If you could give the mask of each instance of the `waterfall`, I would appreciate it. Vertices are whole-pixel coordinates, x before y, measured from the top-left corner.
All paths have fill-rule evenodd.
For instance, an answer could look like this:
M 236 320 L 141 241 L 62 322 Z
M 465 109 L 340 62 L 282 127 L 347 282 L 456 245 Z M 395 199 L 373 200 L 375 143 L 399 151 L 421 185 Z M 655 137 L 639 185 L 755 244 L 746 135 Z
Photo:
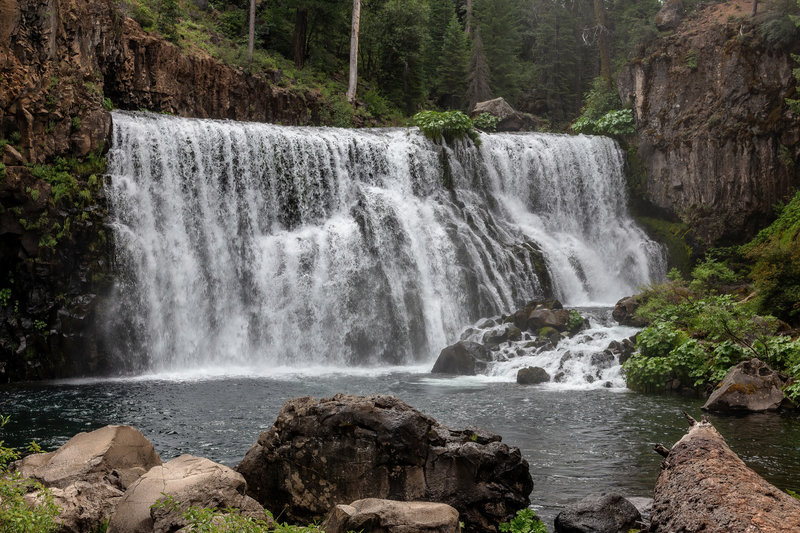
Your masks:
M 662 251 L 633 223 L 626 210 L 622 155 L 616 143 L 608 138 L 543 134 L 483 134 L 480 149 L 465 141 L 438 146 L 413 129 L 356 130 L 298 127 L 179 118 L 141 113 L 115 112 L 107 191 L 116 247 L 118 274 L 108 331 L 131 371 L 163 371 L 202 367 L 263 369 L 280 366 L 402 365 L 430 361 L 444 345 L 456 341 L 462 328 L 479 317 L 505 312 L 535 297 L 556 296 L 569 305 L 607 304 L 664 274 Z

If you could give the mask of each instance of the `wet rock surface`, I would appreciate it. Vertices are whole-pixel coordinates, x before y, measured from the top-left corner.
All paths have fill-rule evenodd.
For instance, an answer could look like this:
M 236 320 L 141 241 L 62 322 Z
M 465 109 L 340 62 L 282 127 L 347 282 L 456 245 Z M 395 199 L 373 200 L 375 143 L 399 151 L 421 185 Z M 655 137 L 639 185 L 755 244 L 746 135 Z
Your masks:
M 612 533 L 627 532 L 637 526 L 641 519 L 641 515 L 635 506 L 620 494 L 608 493 L 590 495 L 576 503 L 569 506 L 555 518 L 555 532 L 560 533 Z
M 348 505 L 341 504 L 336 506 L 322 525 L 323 530 L 327 533 L 347 533 L 351 531 L 359 531 L 365 533 L 460 533 L 458 512 L 450 505 L 428 502 L 402 502 L 372 498 L 355 501 Z
M 499 436 L 478 430 L 450 430 L 392 396 L 337 396 L 320 400 L 307 397 L 291 400 L 285 404 L 272 428 L 262 434 L 237 467 L 248 483 L 248 493 L 276 514 L 282 513 L 290 520 L 302 523 L 323 519 L 336 504 L 371 497 L 404 501 L 430 501 L 448 504 L 455 508 L 469 530 L 496 531 L 497 523 L 507 520 L 529 504 L 528 496 L 533 487 L 528 465 L 517 448 L 511 448 L 501 442 Z
M 756 412 L 777 410 L 786 397 L 782 390 L 784 382 L 779 373 L 773 370 L 765 363 L 757 358 L 739 363 L 728 372 L 703 406 L 703 410 L 718 412 Z

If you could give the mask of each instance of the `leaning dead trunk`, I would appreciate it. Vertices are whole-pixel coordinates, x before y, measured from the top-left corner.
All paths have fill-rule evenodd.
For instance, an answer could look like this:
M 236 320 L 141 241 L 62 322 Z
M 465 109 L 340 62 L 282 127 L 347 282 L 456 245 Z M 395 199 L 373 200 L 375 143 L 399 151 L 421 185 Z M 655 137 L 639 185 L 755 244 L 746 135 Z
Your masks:
M 701 531 L 705 533 L 770 532 L 800 531 L 800 502 L 769 483 L 745 465 L 727 445 L 721 435 L 705 419 L 699 423 L 687 415 L 692 426 L 684 437 L 669 451 L 657 445 L 656 451 L 666 456 L 656 484 L 650 531 L 666 533 L 682 531 Z

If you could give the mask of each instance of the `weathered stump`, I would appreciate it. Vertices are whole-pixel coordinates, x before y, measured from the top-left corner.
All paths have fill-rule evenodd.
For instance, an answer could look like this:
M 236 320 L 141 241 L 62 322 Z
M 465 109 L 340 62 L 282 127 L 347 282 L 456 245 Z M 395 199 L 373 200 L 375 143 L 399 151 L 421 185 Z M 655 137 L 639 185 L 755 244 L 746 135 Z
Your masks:
M 800 502 L 769 483 L 752 470 L 728 447 L 723 438 L 707 420 L 697 422 L 687 415 L 692 425 L 687 434 L 668 451 L 663 446 L 657 446 L 655 450 L 665 456 L 656 485 L 650 531 L 654 533 L 692 532 L 719 533 L 755 532 L 762 533 L 800 531 Z

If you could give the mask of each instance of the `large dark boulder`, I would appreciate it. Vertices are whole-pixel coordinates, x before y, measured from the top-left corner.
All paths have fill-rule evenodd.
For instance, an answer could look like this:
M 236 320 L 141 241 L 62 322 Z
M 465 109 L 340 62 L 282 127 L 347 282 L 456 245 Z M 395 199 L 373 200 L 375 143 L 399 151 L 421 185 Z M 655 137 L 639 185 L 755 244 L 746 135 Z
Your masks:
M 780 375 L 761 360 L 754 358 L 748 361 L 743 361 L 731 369 L 726 375 L 701 409 L 710 411 L 723 412 L 741 411 L 752 412 L 775 410 L 779 408 L 785 397 L 782 389 L 784 382 Z
M 538 331 L 542 328 L 546 327 L 550 327 L 560 331 L 564 331 L 568 329 L 570 314 L 568 310 L 562 309 L 542 309 L 534 309 L 529 315 L 526 324 L 528 330 L 533 331 Z
M 462 375 L 475 375 L 477 370 L 481 370 L 485 368 L 487 362 L 491 360 L 491 354 L 489 350 L 479 343 L 468 341 L 460 341 L 443 349 L 436 361 L 432 370 L 433 373 L 438 373 Z
M 455 508 L 470 531 L 495 531 L 499 522 L 508 520 L 520 509 L 527 508 L 533 484 L 528 465 L 518 449 L 502 444 L 500 436 L 476 430 L 452 431 L 394 397 L 339 395 L 320 400 L 307 397 L 290 400 L 282 408 L 273 427 L 262 434 L 237 468 L 247 481 L 249 494 L 278 516 L 301 523 L 322 519 L 335 505 L 370 497 L 406 501 L 429 501 L 445 503 Z
M 635 316 L 635 312 L 640 305 L 640 301 L 634 296 L 629 297 L 624 297 L 617 302 L 612 312 L 612 317 L 620 324 L 625 326 L 640 327 L 644 327 L 648 325 L 648 321 L 642 318 Z
M 550 376 L 545 369 L 538 367 L 527 367 L 519 370 L 517 374 L 517 383 L 525 385 L 534 384 L 545 383 L 550 381 Z
M 641 519 L 640 513 L 634 505 L 621 495 L 612 493 L 592 494 L 565 509 L 555 518 L 555 532 L 560 533 L 625 533 L 634 528 Z

